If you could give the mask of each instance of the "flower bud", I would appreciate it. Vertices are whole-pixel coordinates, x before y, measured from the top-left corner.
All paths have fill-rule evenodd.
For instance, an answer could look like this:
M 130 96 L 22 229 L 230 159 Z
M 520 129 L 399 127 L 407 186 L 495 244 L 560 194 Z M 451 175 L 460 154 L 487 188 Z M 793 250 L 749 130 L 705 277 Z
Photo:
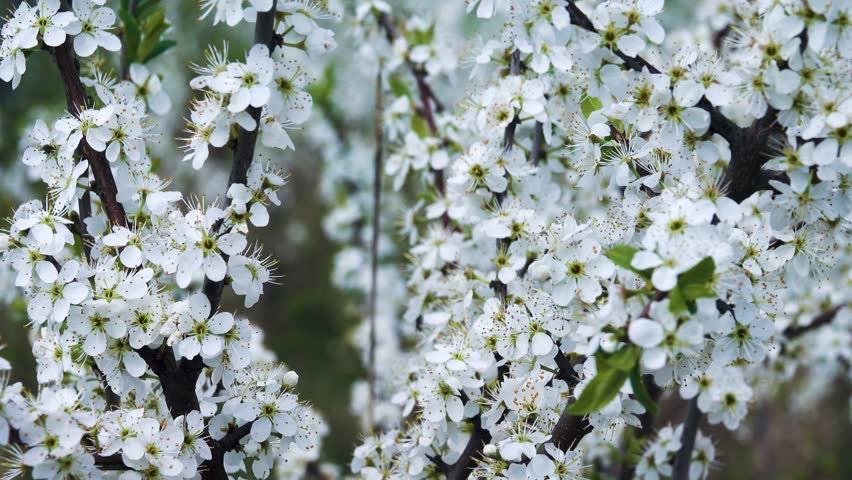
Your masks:
M 298 382 L 299 378 L 298 374 L 294 371 L 289 371 L 284 374 L 282 380 L 283 384 L 289 387 L 294 387 Z
M 495 458 L 497 457 L 498 453 L 497 447 L 493 444 L 489 443 L 490 444 L 486 444 L 483 448 L 483 452 L 484 456 L 488 457 Z
M 538 261 L 531 264 L 528 269 L 528 275 L 532 280 L 540 282 L 548 280 L 551 276 L 551 271 L 549 266 L 544 262 L 538 262 Z

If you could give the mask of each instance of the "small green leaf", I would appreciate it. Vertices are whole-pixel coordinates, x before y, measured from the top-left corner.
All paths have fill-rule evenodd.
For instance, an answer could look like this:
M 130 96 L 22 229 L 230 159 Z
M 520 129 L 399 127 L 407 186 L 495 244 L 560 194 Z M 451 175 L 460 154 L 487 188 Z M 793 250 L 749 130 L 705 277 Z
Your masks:
M 603 107 L 602 103 L 598 98 L 587 96 L 581 103 L 581 110 L 585 118 L 588 118 L 592 112 L 599 110 Z
M 668 297 L 669 301 L 669 311 L 675 314 L 679 314 L 684 312 L 688 310 L 688 306 L 686 302 L 686 299 L 683 294 L 680 287 L 676 285 L 669 293 Z
M 629 372 L 637 365 L 641 352 L 640 348 L 634 345 L 627 345 L 618 350 L 610 354 L 605 354 L 601 351 L 598 355 L 598 364 L 602 361 L 606 363 L 608 366 L 618 370 Z
M 166 52 L 168 50 L 177 45 L 176 41 L 166 39 L 168 40 L 161 40 L 148 54 L 143 60 L 143 62 L 147 62 Z
M 712 257 L 707 256 L 688 270 L 679 275 L 678 280 L 678 285 L 685 287 L 691 285 L 706 285 L 712 281 L 715 269 L 715 263 Z
M 410 98 L 411 96 L 410 92 L 407 86 L 404 82 L 399 75 L 391 75 L 389 78 L 389 82 L 391 90 L 396 97 L 400 97 L 404 96 Z
M 605 362 L 597 362 L 598 371 L 594 378 L 592 378 L 583 390 L 579 398 L 566 409 L 566 413 L 573 415 L 584 415 L 596 412 L 608 404 L 618 393 L 629 376 L 629 372 L 607 367 Z
M 138 24 L 132 14 L 123 6 L 119 10 L 119 16 L 124 26 L 124 30 L 122 42 L 124 46 L 125 53 L 128 64 L 137 61 L 137 51 L 141 36 Z
M 631 371 L 630 374 L 630 381 L 634 392 L 634 396 L 645 408 L 649 413 L 657 413 L 657 407 L 656 402 L 652 399 L 650 394 L 647 390 L 644 382 L 642 379 L 638 363 L 637 363 Z
M 137 18 L 146 18 L 152 14 L 152 12 L 160 6 L 160 0 L 141 0 L 136 7 L 135 14 Z
M 689 300 L 694 300 L 700 298 L 711 298 L 716 296 L 715 292 L 709 285 L 705 284 L 692 284 L 681 287 L 682 292 L 684 297 Z
M 421 116 L 417 115 L 413 115 L 411 118 L 411 126 L 413 131 L 421 138 L 425 138 L 430 136 L 429 128 L 425 120 Z
M 631 265 L 632 257 L 638 252 L 637 248 L 624 244 L 620 244 L 612 247 L 606 252 L 606 256 L 617 265 L 623 268 L 631 270 L 635 270 Z

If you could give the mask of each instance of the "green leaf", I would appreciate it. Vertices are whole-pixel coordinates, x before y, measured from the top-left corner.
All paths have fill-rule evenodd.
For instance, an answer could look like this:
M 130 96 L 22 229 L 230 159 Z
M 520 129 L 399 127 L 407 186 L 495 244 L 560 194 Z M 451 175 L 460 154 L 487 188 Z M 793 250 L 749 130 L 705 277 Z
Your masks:
M 161 40 L 148 54 L 143 60 L 143 62 L 147 62 L 155 58 L 178 44 L 175 41 L 166 39 L 167 40 Z
M 597 357 L 597 374 L 593 377 L 582 391 L 579 398 L 572 404 L 566 408 L 566 413 L 573 415 L 584 415 L 596 412 L 608 404 L 618 393 L 629 376 L 629 371 L 609 367 L 606 362 Z
M 411 120 L 411 126 L 413 131 L 421 138 L 425 138 L 430 136 L 430 133 L 428 125 L 422 117 L 418 115 L 412 115 Z
M 631 270 L 635 270 L 631 265 L 632 258 L 637 253 L 639 249 L 625 244 L 620 244 L 612 247 L 606 252 L 606 256 L 617 265 L 623 268 Z
M 647 390 L 644 382 L 642 379 L 638 363 L 637 363 L 631 371 L 630 374 L 630 381 L 634 392 L 634 396 L 645 408 L 649 413 L 657 413 L 657 406 L 656 404 Z
M 152 14 L 154 10 L 160 7 L 160 0 L 141 0 L 136 7 L 135 14 L 136 18 L 147 18 Z
M 138 17 L 145 19 L 141 21 L 141 29 L 144 35 L 137 52 L 137 57 L 141 59 L 149 57 L 151 53 L 160 42 L 161 38 L 169 26 L 165 19 L 166 13 L 165 8 L 160 7 L 146 17 Z
M 602 361 L 608 366 L 618 370 L 629 372 L 637 365 L 641 352 L 640 348 L 634 345 L 627 345 L 619 350 L 610 354 L 598 353 L 597 360 L 598 365 Z
M 137 21 L 122 2 L 122 6 L 119 10 L 119 16 L 122 22 L 124 28 L 124 32 L 122 42 L 124 46 L 126 58 L 129 65 L 137 60 L 137 51 L 141 36 Z
M 684 297 L 689 300 L 694 300 L 700 298 L 711 298 L 716 296 L 715 292 L 710 285 L 706 284 L 693 284 L 681 287 L 682 292 Z
M 669 293 L 668 297 L 669 301 L 669 311 L 675 314 L 679 314 L 687 311 L 688 309 L 687 301 L 682 292 L 680 287 L 676 285 Z
M 599 110 L 603 107 L 602 103 L 598 98 L 587 96 L 581 103 L 581 110 L 585 118 L 588 118 L 592 112 Z
M 679 275 L 678 280 L 678 286 L 685 287 L 695 285 L 706 286 L 711 282 L 712 282 L 715 269 L 715 263 L 712 257 L 707 256 L 688 270 Z
M 391 75 L 389 78 L 389 82 L 391 90 L 395 96 L 400 97 L 404 96 L 410 98 L 411 96 L 410 92 L 407 86 L 404 82 L 399 75 Z

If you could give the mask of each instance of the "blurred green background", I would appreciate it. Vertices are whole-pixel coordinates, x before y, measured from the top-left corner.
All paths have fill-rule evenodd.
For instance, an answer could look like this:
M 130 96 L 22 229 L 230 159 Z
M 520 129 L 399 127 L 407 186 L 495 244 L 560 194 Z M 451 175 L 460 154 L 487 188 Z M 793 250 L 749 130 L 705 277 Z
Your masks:
M 331 431 L 324 441 L 323 459 L 345 467 L 358 438 L 358 425 L 348 410 L 351 382 L 364 376 L 359 357 L 346 338 L 357 322 L 359 310 L 330 284 L 333 255 L 337 247 L 326 238 L 320 224 L 326 210 L 317 185 L 322 171 L 321 153 L 310 148 L 297 129 L 291 132 L 297 152 L 279 153 L 277 159 L 292 176 L 283 193 L 284 208 L 271 209 L 271 223 L 252 237 L 264 244 L 266 253 L 278 259 L 279 285 L 268 285 L 260 302 L 251 311 L 250 319 L 265 330 L 267 346 L 300 375 L 299 388 L 302 398 L 314 404 L 329 423 Z M 852 432 L 849 428 L 849 390 L 846 386 L 810 409 L 793 411 L 785 395 L 757 407 L 750 418 L 750 425 L 734 435 L 721 428 L 702 428 L 716 440 L 718 463 L 712 477 L 719 479 L 852 479 Z M 199 20 L 196 2 L 168 2 L 178 46 L 153 62 L 151 70 L 168 75 L 164 85 L 173 99 L 172 114 L 157 120 L 163 133 L 157 153 L 163 169 L 189 197 L 193 194 L 212 197 L 225 191 L 230 158 L 226 151 L 213 153 L 201 175 L 180 161 L 182 155 L 173 139 L 180 137 L 190 95 L 187 84 L 192 75 L 186 65 L 202 61 L 205 46 L 229 41 L 232 57 L 239 57 L 247 48 L 251 33 L 247 28 L 233 29 Z M 43 197 L 34 181 L 28 184 L 19 160 L 21 137 L 37 118 L 54 119 L 63 113 L 65 103 L 61 84 L 48 54 L 38 51 L 29 58 L 25 77 L 14 94 L 9 84 L 0 83 L 0 210 L 3 217 L 10 215 L 15 205 L 34 196 Z M 34 370 L 22 301 L 15 301 L 10 308 L 0 308 L 0 342 L 6 345 L 1 354 L 15 365 L 12 378 L 34 387 Z M 665 401 L 657 426 L 683 419 L 683 402 Z M 673 4 L 667 15 L 685 14 L 689 2 L 667 2 Z M 229 296 L 222 307 L 240 313 L 245 309 Z M 365 125 L 344 125 L 344 128 L 370 128 L 368 115 Z M 364 95 L 372 95 L 371 85 Z

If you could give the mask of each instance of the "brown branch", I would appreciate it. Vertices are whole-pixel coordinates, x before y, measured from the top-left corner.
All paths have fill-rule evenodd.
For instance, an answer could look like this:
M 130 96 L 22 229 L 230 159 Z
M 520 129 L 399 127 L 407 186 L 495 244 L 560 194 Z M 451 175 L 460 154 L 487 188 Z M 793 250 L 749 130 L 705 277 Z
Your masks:
M 478 415 L 472 418 L 470 422 L 473 428 L 471 436 L 460 457 L 454 464 L 446 466 L 447 471 L 446 476 L 447 480 L 460 480 L 467 479 L 475 465 L 475 460 L 479 455 L 483 448 L 491 439 L 490 433 L 481 426 L 481 417 Z
M 587 417 L 571 415 L 563 411 L 552 431 L 550 441 L 559 449 L 565 451 L 574 448 L 584 436 L 592 430 L 591 426 L 588 421 Z M 585 355 L 575 359 L 573 363 L 559 351 L 555 357 L 559 372 L 556 377 L 566 382 L 570 390 L 574 388 L 579 382 L 579 378 L 574 370 L 574 365 L 583 363 L 586 359 Z
M 93 363 L 92 365 L 92 369 L 102 386 L 105 400 L 107 404 L 108 408 L 118 408 L 121 404 L 121 399 L 113 390 L 108 383 L 105 375 L 97 365 Z
M 240 128 L 237 135 L 228 187 L 235 184 L 247 184 L 247 172 L 252 163 L 254 155 L 258 133 L 261 126 L 260 121 L 262 108 L 250 106 L 247 111 L 255 122 L 255 128 L 250 131 Z M 242 437 L 250 432 L 251 423 L 247 423 L 236 430 L 236 434 L 232 437 L 227 436 L 219 442 L 213 442 L 212 458 L 202 464 L 200 469 L 203 480 L 227 480 L 228 476 L 224 466 L 224 456 L 227 451 L 233 449 Z M 275 47 L 275 20 L 277 0 L 273 0 L 270 11 L 258 13 L 255 26 L 254 44 L 266 45 L 271 53 Z M 203 292 L 210 302 L 211 308 L 211 315 L 217 311 L 224 291 L 225 279 L 215 282 L 205 277 Z M 190 375 L 194 373 L 197 380 L 196 365 L 190 365 L 189 370 Z M 198 373 L 204 367 L 199 357 Z M 214 227 L 218 231 L 221 226 L 220 222 Z M 223 259 L 228 259 L 223 253 Z M 194 394 L 194 380 L 192 386 Z
M 100 199 L 109 221 L 114 225 L 126 226 L 127 224 L 124 208 L 117 199 L 117 187 L 108 161 L 103 153 L 95 150 L 83 139 L 81 143 L 83 156 L 89 162 L 89 169 L 94 177 L 94 188 Z M 73 37 L 69 35 L 64 44 L 53 48 L 53 56 L 63 82 L 67 103 L 67 107 L 70 114 L 77 116 L 88 104 L 84 89 L 79 76 L 79 68 L 72 52 Z
M 100 470 L 107 471 L 120 471 L 131 470 L 133 469 L 125 465 L 122 459 L 122 455 L 118 453 L 107 456 L 102 456 L 98 454 L 92 455 L 94 456 L 95 464 Z
M 203 367 L 203 360 L 198 356 L 190 360 L 183 360 L 178 363 L 175 358 L 172 348 L 166 346 L 156 350 L 146 346 L 136 351 L 159 379 L 168 408 L 173 417 L 187 414 L 194 410 L 199 410 L 199 403 L 195 389 L 196 382 Z
M 420 102 L 422 106 L 421 113 L 432 136 L 438 138 L 439 132 L 433 113 L 432 103 L 436 104 L 435 109 L 439 112 L 444 110 L 443 105 L 437 97 L 426 79 L 426 72 L 415 64 L 406 58 L 406 64 L 414 77 L 417 85 Z M 383 12 L 377 16 L 379 24 L 383 29 L 388 42 L 392 44 L 401 35 L 390 15 Z M 443 197 L 446 193 L 446 186 L 443 170 L 433 170 L 434 182 L 438 193 Z M 447 212 L 442 215 L 442 223 L 445 228 L 449 227 L 450 220 Z
M 839 311 L 848 306 L 847 304 L 839 304 L 814 317 L 810 323 L 806 325 L 789 326 L 784 331 L 784 336 L 789 339 L 793 339 L 826 325 L 833 321 Z
M 547 157 L 547 150 L 544 144 L 543 123 L 536 121 L 533 132 L 533 137 L 532 144 L 529 155 L 529 163 L 536 166 Z
M 465 479 L 469 476 L 476 460 L 481 454 L 483 446 L 490 441 L 490 433 L 481 427 L 481 419 L 478 415 L 471 420 L 473 431 L 462 454 L 454 464 L 448 466 L 441 460 L 435 463 L 441 468 L 447 469 L 447 480 Z M 514 137 L 519 120 L 516 115 L 504 131 L 504 139 L 503 143 L 504 153 L 510 150 L 514 142 Z M 504 307 L 507 301 L 507 285 L 496 279 L 491 282 L 490 286 L 501 301 Z M 512 54 L 509 73 L 517 76 L 521 71 L 520 52 L 516 50 Z M 498 254 L 507 250 L 512 241 L 510 238 L 496 240 Z M 506 194 L 494 194 L 495 201 L 500 204 Z M 502 369 L 497 372 L 502 379 L 507 370 Z

